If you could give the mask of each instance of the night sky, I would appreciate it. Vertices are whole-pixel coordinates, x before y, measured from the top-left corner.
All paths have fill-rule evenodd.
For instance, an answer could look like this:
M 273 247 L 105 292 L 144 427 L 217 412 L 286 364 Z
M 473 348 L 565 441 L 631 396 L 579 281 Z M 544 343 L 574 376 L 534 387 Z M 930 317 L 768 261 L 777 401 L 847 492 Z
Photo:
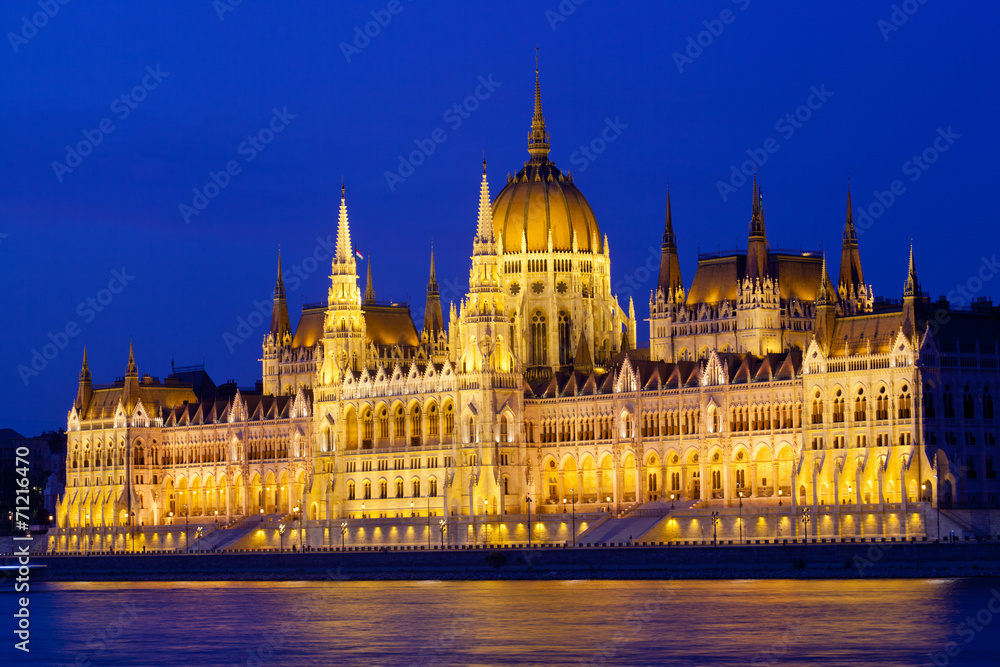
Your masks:
M 101 5 L 68 0 L 10 0 L 1 9 L 0 265 L 2 293 L 0 424 L 28 435 L 65 426 L 86 342 L 95 384 L 110 382 L 125 372 L 130 337 L 140 372 L 163 378 L 172 365 L 205 364 L 212 379 L 250 386 L 260 375 L 261 336 L 255 301 L 269 307 L 280 244 L 293 323 L 304 303 L 324 300 L 330 261 L 315 262 L 335 236 L 341 178 L 346 184 L 353 239 L 372 264 L 378 298 L 410 301 L 420 327 L 432 238 L 445 313 L 466 287 L 484 151 L 493 195 L 524 164 L 532 109 L 536 45 L 539 49 L 543 102 L 555 164 L 573 174 L 610 241 L 614 290 L 645 319 L 659 251 L 668 181 L 684 281 L 690 286 L 698 253 L 746 246 L 752 187 L 732 174 L 757 159 L 771 247 L 827 249 L 836 280 L 849 178 L 856 211 L 870 211 L 860 243 L 865 277 L 879 296 L 900 298 L 911 237 L 923 288 L 935 297 L 969 285 L 984 261 L 1000 251 L 996 223 L 999 7 L 994 3 L 737 1 L 612 3 L 595 0 L 487 3 L 359 2 L 197 1 Z M 972 281 L 974 296 L 997 295 L 997 284 Z

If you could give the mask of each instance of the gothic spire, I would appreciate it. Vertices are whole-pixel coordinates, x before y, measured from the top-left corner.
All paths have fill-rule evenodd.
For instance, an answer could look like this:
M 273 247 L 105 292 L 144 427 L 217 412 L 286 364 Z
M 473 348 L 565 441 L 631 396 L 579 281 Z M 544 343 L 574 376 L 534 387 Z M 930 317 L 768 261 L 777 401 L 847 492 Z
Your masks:
M 83 352 L 83 358 L 82 367 L 80 373 L 80 382 L 91 382 L 91 373 L 89 368 L 87 352 L 86 345 Z
M 136 364 L 134 358 L 134 354 L 132 341 L 130 339 L 129 357 L 127 369 L 126 376 L 138 376 Z
M 657 288 L 662 291 L 666 300 L 670 301 L 678 288 L 682 287 L 682 282 L 676 246 L 676 238 L 672 225 L 672 214 L 669 188 L 668 186 L 666 209 L 665 227 L 663 237 L 659 275 Z
M 853 220 L 852 206 L 850 189 L 848 185 L 847 200 L 847 208 L 842 250 L 842 256 L 840 270 L 839 285 L 846 288 L 853 293 L 859 287 L 864 285 L 857 235 Z
M 376 300 L 372 277 L 371 266 L 371 258 L 369 254 L 367 261 L 367 277 L 366 286 L 363 299 L 363 303 L 367 305 L 371 304 L 375 304 Z
M 916 274 L 912 242 L 911 240 L 908 269 L 908 273 L 904 287 L 904 297 L 920 297 L 920 286 Z
M 746 267 L 746 276 L 752 280 L 765 278 L 769 273 L 769 255 L 760 190 L 755 173 L 753 188 L 753 206 L 749 232 Z
M 529 139 L 528 149 L 531 156 L 531 162 L 542 163 L 547 161 L 550 146 L 548 133 L 545 126 L 545 122 L 542 110 L 537 47 L 536 49 L 536 77 L 534 107 L 534 111 Z
M 279 249 L 278 255 L 277 276 L 273 300 L 271 321 L 269 333 L 276 336 L 280 342 L 285 333 L 290 333 L 290 320 L 288 314 L 281 261 L 280 248 Z
M 831 286 L 827 269 L 826 256 L 825 251 L 822 258 L 821 277 L 821 282 L 817 300 L 817 305 L 827 305 L 836 303 L 836 293 Z
M 354 264 L 354 254 L 352 248 L 348 217 L 346 202 L 346 189 L 342 183 L 342 194 L 339 213 L 338 227 L 336 241 L 336 254 L 334 258 L 334 263 L 349 264 Z
M 430 260 L 430 271 L 424 315 L 423 332 L 429 342 L 435 342 L 439 333 L 444 330 L 443 315 L 436 276 L 432 244 Z
M 480 191 L 479 207 L 476 239 L 478 243 L 486 243 L 491 244 L 495 241 L 493 225 L 492 208 L 486 169 L 486 161 L 484 158 L 483 165 L 483 174 Z

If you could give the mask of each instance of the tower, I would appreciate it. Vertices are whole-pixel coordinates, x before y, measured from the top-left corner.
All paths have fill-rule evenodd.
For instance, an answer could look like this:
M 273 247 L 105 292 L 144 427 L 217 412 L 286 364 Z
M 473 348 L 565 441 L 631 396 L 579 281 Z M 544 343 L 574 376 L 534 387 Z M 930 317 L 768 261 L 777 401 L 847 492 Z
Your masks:
M 745 275 L 738 285 L 737 308 L 737 326 L 739 343 L 742 351 L 758 355 L 781 351 L 782 347 L 780 294 L 777 277 L 771 277 L 769 249 L 766 234 L 761 195 L 755 175 L 753 193 L 753 207 L 749 230 Z
M 432 245 L 430 256 L 430 271 L 427 289 L 421 339 L 423 343 L 429 346 L 430 357 L 437 362 L 442 362 L 447 357 L 446 332 L 444 324 L 438 284 L 436 278 L 436 274 L 433 247 Z
M 830 347 L 833 339 L 834 329 L 837 313 L 837 295 L 831 286 L 827 270 L 826 259 L 824 254 L 821 272 L 821 281 L 817 296 L 815 321 L 813 327 L 813 334 L 818 344 L 825 354 L 829 354 Z
M 674 361 L 672 326 L 675 320 L 678 307 L 684 304 L 685 294 L 681 276 L 675 236 L 672 224 L 672 215 L 670 193 L 668 188 L 664 231 L 662 241 L 659 274 L 657 284 L 650 298 L 650 353 L 652 359 Z
M 82 419 L 88 407 L 93 393 L 91 373 L 89 368 L 86 345 L 83 352 L 83 360 L 79 378 L 78 394 L 75 403 L 75 407 Z
M 365 363 L 366 335 L 361 295 L 358 285 L 357 267 L 350 235 L 345 186 L 342 190 L 335 250 L 331 265 L 330 286 L 328 290 L 328 303 L 324 318 L 323 349 L 324 354 L 319 379 L 321 385 L 337 384 L 341 381 L 344 373 L 350 371 L 359 372 Z
M 863 277 L 857 235 L 853 221 L 851 194 L 848 186 L 846 220 L 844 229 L 838 292 L 845 314 L 858 314 L 872 311 L 873 299 L 870 288 L 865 285 Z
M 279 249 L 276 281 L 274 290 L 271 320 L 269 331 L 264 337 L 262 355 L 262 374 L 264 393 L 272 395 L 283 394 L 280 375 L 280 364 L 282 360 L 283 349 L 289 347 L 292 341 L 290 322 L 288 313 L 280 253 Z
M 915 349 L 919 347 L 916 343 L 915 336 L 919 333 L 917 329 L 917 303 L 922 300 L 922 295 L 919 282 L 916 274 L 912 242 L 911 240 L 907 277 L 904 284 L 902 316 L 902 333 L 911 340 Z

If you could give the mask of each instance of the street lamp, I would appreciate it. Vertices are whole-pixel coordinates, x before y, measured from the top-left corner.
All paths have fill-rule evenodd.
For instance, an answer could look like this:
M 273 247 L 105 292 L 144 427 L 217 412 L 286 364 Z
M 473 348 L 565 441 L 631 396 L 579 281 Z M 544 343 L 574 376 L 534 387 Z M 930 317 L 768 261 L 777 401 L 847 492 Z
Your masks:
M 86 524 L 87 538 L 87 547 L 86 552 L 90 552 L 92 542 L 91 535 L 90 525 L 91 521 L 91 516 L 89 511 L 86 516 L 87 526 Z M 13 512 L 10 512 L 11 516 L 13 516 Z
M 575 546 L 575 489 L 571 489 L 571 496 L 572 500 L 571 504 L 572 510 L 572 519 L 573 533 L 572 531 L 573 539 L 572 546 Z M 567 499 L 565 497 L 563 500 L 564 506 L 567 502 Z
M 299 546 L 301 550 L 304 550 L 303 538 L 302 534 L 303 526 L 303 519 L 300 506 L 297 505 L 293 510 L 298 516 L 299 521 L 300 525 L 299 536 Z
M 279 551 L 283 551 L 283 535 L 285 531 L 285 524 L 279 524 L 278 533 L 279 531 Z
M 196 542 L 200 540 L 202 538 L 203 534 L 203 526 L 198 526 L 196 529 Z
M 671 493 L 671 509 L 673 510 L 675 506 L 674 507 L 675 495 L 674 493 Z
M 444 549 L 444 534 L 446 529 L 447 517 L 441 519 L 440 524 L 441 548 Z
M 611 500 L 610 496 L 606 496 L 606 511 L 609 515 L 610 513 L 610 500 Z
M 528 536 L 528 546 L 530 549 L 531 543 L 531 533 L 532 529 L 530 512 L 531 506 L 532 498 L 526 497 L 527 508 L 528 512 L 527 528 Z
M 488 499 L 484 499 L 484 546 L 488 546 L 488 537 L 489 533 L 488 526 L 488 507 L 489 503 Z
M 742 489 L 739 493 L 739 523 L 740 539 L 740 543 L 743 544 L 743 535 L 742 512 L 742 508 L 743 504 L 742 502 L 743 494 Z
M 362 510 L 362 517 L 360 518 L 364 519 L 365 517 L 365 505 L 363 502 L 361 506 Z
M 411 518 L 415 516 L 414 511 L 414 502 L 412 501 L 410 502 L 411 510 Z
M 428 549 L 432 548 L 431 547 L 430 518 L 430 503 L 431 495 L 429 490 L 426 497 L 427 499 L 427 529 L 428 545 Z
M 713 523 L 713 545 L 717 547 L 717 525 L 719 521 L 719 511 L 712 511 Z
M 184 504 L 183 506 L 185 514 L 185 552 L 188 552 L 189 540 L 188 532 L 189 528 L 189 518 L 188 505 Z
M 778 490 L 779 502 L 779 506 L 782 506 L 782 489 L 780 489 Z
M 802 509 L 802 519 L 804 526 L 804 538 L 807 543 L 808 540 L 808 527 L 809 517 L 808 515 L 809 511 L 809 507 Z
M 346 549 L 345 544 L 345 536 L 348 529 L 348 525 L 346 521 L 341 524 L 342 546 L 342 550 Z
M 135 554 L 134 533 L 134 522 L 135 512 L 131 510 L 130 515 L 130 526 L 132 546 L 132 553 Z

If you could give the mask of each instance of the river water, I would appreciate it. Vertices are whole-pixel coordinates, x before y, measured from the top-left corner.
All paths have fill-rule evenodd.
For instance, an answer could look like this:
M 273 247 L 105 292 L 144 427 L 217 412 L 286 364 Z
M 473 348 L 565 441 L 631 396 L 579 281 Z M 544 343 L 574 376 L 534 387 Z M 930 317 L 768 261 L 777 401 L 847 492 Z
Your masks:
M 3 664 L 131 665 L 736 665 L 1000 665 L 1000 581 L 980 579 L 943 580 L 779 580 L 703 581 L 291 582 L 52 583 L 35 585 L 30 593 L 31 627 L 30 655 L 14 650 L 12 613 L 18 597 L 8 591 L 0 596 Z

